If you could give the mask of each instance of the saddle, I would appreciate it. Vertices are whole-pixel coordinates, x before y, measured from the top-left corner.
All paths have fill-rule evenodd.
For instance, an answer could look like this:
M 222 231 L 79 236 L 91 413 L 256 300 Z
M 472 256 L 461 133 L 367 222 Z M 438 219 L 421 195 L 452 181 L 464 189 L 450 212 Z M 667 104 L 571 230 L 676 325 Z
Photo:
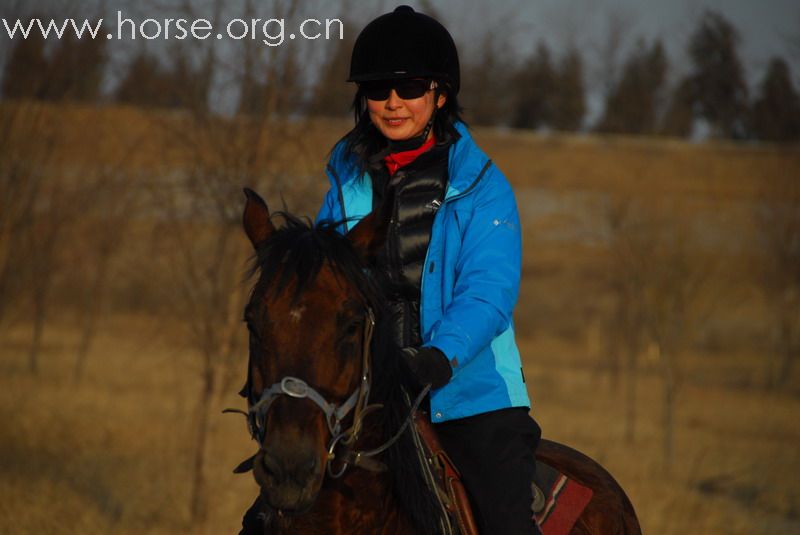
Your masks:
M 592 489 L 579 483 L 548 464 L 537 459 L 535 480 L 532 486 L 534 498 L 531 509 L 535 520 L 543 535 L 568 535 L 593 496 Z
M 473 516 L 466 491 L 459 472 L 443 448 L 430 421 L 427 412 L 420 410 L 414 414 L 412 430 L 416 447 L 427 483 L 434 492 L 444 513 L 442 530 L 445 535 L 479 535 L 478 529 Z
M 461 480 L 460 473 L 444 450 L 429 419 L 428 413 L 419 409 L 414 416 L 412 430 L 419 458 L 428 486 L 434 491 L 443 512 L 442 519 L 442 532 L 446 535 L 480 535 L 474 518 L 466 491 Z M 593 490 L 569 478 L 555 468 L 537 459 L 535 480 L 531 483 L 533 499 L 531 509 L 532 515 L 544 535 L 567 535 L 592 497 Z

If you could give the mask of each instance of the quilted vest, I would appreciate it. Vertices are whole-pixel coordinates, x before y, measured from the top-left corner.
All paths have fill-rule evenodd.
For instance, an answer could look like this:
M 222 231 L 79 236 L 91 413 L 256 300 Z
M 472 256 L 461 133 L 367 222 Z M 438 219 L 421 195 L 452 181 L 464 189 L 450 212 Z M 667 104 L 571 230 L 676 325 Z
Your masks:
M 395 200 L 392 219 L 384 246 L 378 256 L 378 268 L 383 271 L 388 281 L 387 296 L 393 319 L 395 340 L 400 347 L 415 346 L 421 343 L 419 314 L 421 278 L 435 215 L 442 202 L 448 181 L 448 156 L 449 148 L 447 144 L 435 146 L 419 156 L 411 163 L 399 169 L 391 177 L 385 168 L 370 171 L 373 188 L 373 208 L 381 204 L 388 183 L 395 187 Z

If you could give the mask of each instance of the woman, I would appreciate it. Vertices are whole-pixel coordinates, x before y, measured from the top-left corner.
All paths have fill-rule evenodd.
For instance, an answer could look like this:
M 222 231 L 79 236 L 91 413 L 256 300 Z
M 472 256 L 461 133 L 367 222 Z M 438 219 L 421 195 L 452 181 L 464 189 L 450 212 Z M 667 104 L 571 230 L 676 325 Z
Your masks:
M 493 535 L 538 533 L 531 512 L 534 453 L 541 429 L 528 414 L 529 403 L 512 324 L 512 314 L 518 294 L 521 262 L 521 233 L 515 198 L 507 180 L 474 142 L 460 117 L 457 99 L 460 81 L 458 54 L 450 34 L 439 22 L 404 5 L 368 24 L 354 43 L 349 80 L 358 86 L 354 102 L 356 125 L 333 149 L 327 169 L 331 184 L 317 220 L 343 221 L 343 233 L 380 203 L 389 183 L 395 188 L 395 213 L 378 264 L 391 282 L 387 289 L 395 320 L 395 338 L 419 384 L 431 384 L 431 419 L 443 445 L 462 474 L 482 534 Z

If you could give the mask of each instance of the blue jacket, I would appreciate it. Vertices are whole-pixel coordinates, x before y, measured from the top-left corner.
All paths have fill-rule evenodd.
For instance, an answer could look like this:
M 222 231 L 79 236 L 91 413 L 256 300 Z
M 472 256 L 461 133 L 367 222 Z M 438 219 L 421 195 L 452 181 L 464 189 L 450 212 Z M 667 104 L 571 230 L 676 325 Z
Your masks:
M 460 418 L 508 407 L 530 406 L 513 329 L 512 314 L 518 295 L 521 266 L 521 237 L 519 217 L 513 191 L 505 177 L 474 142 L 465 126 L 457 123 L 460 139 L 449 148 L 449 182 L 444 200 L 435 217 L 421 282 L 420 329 L 423 345 L 437 347 L 447 356 L 453 369 L 453 377 L 447 385 L 431 393 L 431 418 L 434 423 Z M 332 152 L 327 169 L 331 185 L 316 220 L 347 221 L 340 230 L 344 233 L 372 210 L 372 186 L 369 177 L 359 180 L 358 166 L 344 153 L 341 141 Z

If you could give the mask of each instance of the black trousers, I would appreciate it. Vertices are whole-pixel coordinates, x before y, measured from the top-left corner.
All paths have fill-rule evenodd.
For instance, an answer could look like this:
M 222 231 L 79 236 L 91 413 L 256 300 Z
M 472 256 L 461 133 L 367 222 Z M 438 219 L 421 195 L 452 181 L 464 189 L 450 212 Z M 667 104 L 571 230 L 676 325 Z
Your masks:
M 462 480 L 468 493 L 478 527 L 482 535 L 523 535 L 538 534 L 539 530 L 532 518 L 531 504 L 533 499 L 531 485 L 535 472 L 535 451 L 541 436 L 541 429 L 525 408 L 509 408 L 433 425 L 442 445 L 462 475 Z

